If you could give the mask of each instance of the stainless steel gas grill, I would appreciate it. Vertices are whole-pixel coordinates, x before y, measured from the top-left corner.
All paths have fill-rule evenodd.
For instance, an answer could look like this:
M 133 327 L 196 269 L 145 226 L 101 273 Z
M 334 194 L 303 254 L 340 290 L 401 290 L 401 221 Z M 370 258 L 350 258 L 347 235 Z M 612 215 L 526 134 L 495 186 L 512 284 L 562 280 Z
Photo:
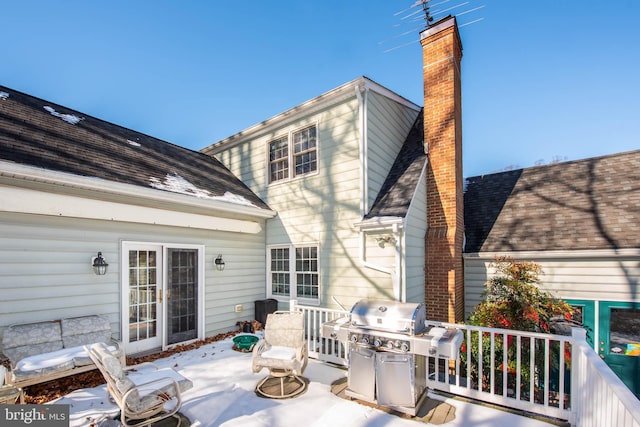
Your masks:
M 323 324 L 322 336 L 349 343 L 349 357 L 348 386 L 345 392 L 348 396 L 380 405 L 415 416 L 426 396 L 426 379 L 427 357 L 455 358 L 462 338 L 461 332 L 453 329 L 433 328 L 426 332 L 426 313 L 424 304 L 362 299 L 354 304 L 348 318 L 341 318 Z

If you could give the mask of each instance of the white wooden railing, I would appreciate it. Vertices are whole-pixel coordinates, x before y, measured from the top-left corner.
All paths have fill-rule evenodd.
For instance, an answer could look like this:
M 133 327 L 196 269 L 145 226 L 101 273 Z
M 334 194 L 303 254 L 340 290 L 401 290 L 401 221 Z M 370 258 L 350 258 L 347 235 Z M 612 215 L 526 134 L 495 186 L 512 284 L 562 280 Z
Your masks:
M 455 361 L 429 357 L 427 372 L 427 384 L 429 388 L 568 421 L 575 426 L 595 427 L 606 426 L 640 427 L 640 402 L 599 357 L 587 343 L 584 330 L 576 327 L 572 336 L 553 335 L 428 321 L 428 326 L 440 326 L 462 330 L 464 338 L 460 347 L 460 355 Z M 304 312 L 309 355 L 313 358 L 346 366 L 348 362 L 346 349 L 348 344 L 320 336 L 323 322 L 350 315 L 347 311 L 321 308 L 293 304 L 290 309 Z
M 330 338 L 323 338 L 321 335 L 321 327 L 323 323 L 348 315 L 347 311 L 308 306 L 298 305 L 293 301 L 290 306 L 290 310 L 297 310 L 303 312 L 305 319 L 305 330 L 307 341 L 309 357 L 345 366 L 347 365 L 346 344 Z
M 640 427 L 640 402 L 634 395 L 586 342 L 586 331 L 576 328 L 573 331 L 574 343 L 572 378 L 572 390 L 574 390 L 572 397 L 572 425 L 588 427 L 612 426 L 621 427 Z
M 429 326 L 439 326 L 458 329 L 463 332 L 463 338 L 458 359 L 454 361 L 430 358 L 427 387 L 496 404 L 565 420 L 570 419 L 570 395 L 571 385 L 569 379 L 571 360 L 572 337 L 438 322 L 427 322 Z

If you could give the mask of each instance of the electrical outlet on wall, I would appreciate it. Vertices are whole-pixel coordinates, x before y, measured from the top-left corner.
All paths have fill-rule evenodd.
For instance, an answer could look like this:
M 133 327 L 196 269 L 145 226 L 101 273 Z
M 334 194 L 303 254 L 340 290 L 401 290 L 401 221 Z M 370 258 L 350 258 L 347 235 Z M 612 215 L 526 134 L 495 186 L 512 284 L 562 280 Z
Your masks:
M 242 312 L 243 310 L 243 306 L 240 304 L 236 305 L 235 304 L 234 311 L 237 312 Z

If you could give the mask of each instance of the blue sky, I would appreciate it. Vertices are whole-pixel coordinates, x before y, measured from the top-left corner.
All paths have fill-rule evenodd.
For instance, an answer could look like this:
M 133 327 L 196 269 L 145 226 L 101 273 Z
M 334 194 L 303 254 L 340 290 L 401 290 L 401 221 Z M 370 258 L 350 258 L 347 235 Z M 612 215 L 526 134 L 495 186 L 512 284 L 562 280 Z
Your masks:
M 231 135 L 363 75 L 422 106 L 423 102 L 421 47 L 418 41 L 421 23 L 406 24 L 396 12 L 408 8 L 414 0 L 332 0 L 310 1 L 169 0 L 51 1 L 20 0 L 2 2 L 0 84 L 76 110 L 196 150 Z M 573 160 L 640 148 L 640 1 L 548 0 L 470 0 L 450 13 L 485 7 L 458 17 L 459 25 L 483 19 L 460 29 L 463 46 L 463 144 L 465 177 L 483 174 L 514 166 L 526 167 L 558 160 Z M 467 0 L 449 0 L 432 11 L 459 5 Z

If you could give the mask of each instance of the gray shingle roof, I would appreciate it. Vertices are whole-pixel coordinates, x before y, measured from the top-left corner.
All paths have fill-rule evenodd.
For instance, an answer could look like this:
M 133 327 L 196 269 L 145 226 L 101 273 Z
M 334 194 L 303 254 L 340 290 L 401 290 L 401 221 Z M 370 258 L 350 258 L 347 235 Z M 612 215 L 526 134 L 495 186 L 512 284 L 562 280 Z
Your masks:
M 464 199 L 466 243 L 465 253 L 488 252 L 640 248 L 640 150 L 599 157 L 468 178 Z
M 427 158 L 424 152 L 423 144 L 424 136 L 423 114 L 422 110 L 418 115 L 384 183 L 375 201 L 365 219 L 388 216 L 405 217 L 416 190 L 419 178 Z
M 204 194 L 215 197 L 222 197 L 227 192 L 244 199 L 260 208 L 269 209 L 264 202 L 215 158 L 170 143 L 84 114 L 56 104 L 4 87 L 0 85 L 0 160 L 83 176 L 92 177 L 149 188 L 174 191 L 182 185 L 182 193 L 195 196 Z

